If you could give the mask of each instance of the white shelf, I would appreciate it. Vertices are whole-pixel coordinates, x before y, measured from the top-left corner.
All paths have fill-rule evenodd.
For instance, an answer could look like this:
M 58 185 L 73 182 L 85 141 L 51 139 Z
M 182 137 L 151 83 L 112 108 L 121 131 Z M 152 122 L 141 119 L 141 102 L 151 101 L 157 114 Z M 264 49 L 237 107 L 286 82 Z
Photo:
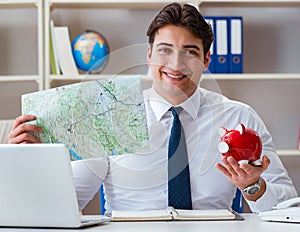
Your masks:
M 73 83 L 77 81 L 82 81 L 83 76 L 74 77 L 54 76 L 50 74 L 49 57 L 49 21 L 51 18 L 52 14 L 55 10 L 84 9 L 100 9 L 98 10 L 106 9 L 110 9 L 127 10 L 134 9 L 145 10 L 143 9 L 152 10 L 160 10 L 164 6 L 174 1 L 164 0 L 147 0 L 143 1 L 139 0 L 127 0 L 129 1 L 121 0 L 44 0 L 44 38 L 45 45 L 44 49 L 45 53 L 45 65 L 44 69 L 45 73 L 45 88 L 47 89 L 52 87 L 51 84 L 60 82 L 64 84 L 69 82 Z M 199 0 L 180 0 L 176 2 L 183 3 L 188 3 L 196 6 L 197 8 L 199 5 Z M 108 75 L 93 77 L 93 79 L 105 78 L 110 75 Z M 57 24 L 56 20 L 54 23 Z M 101 22 L 98 24 L 101 25 Z
M 20 81 L 34 81 L 38 83 L 38 84 L 42 84 L 41 82 L 41 78 L 37 75 L 8 75 L 10 76 L 4 75 L 0 75 L 0 82 L 12 82 L 17 81 L 15 82 Z
M 44 88 L 44 73 L 43 68 L 44 62 L 43 47 L 44 43 L 43 38 L 43 0 L 0 0 L 0 31 L 1 37 L 0 41 L 1 59 L 0 71 L 1 69 L 0 80 L 0 108 L 3 109 L 0 114 L 0 119 L 13 119 L 21 114 L 21 105 L 20 101 L 21 95 L 30 92 L 41 90 Z
M 203 79 L 207 79 L 222 80 L 271 80 L 269 81 L 276 80 L 283 80 L 281 81 L 290 80 L 299 80 L 300 82 L 300 73 L 291 74 L 287 73 L 267 73 L 269 74 L 262 73 L 258 73 L 252 74 L 244 73 L 242 74 L 203 74 Z
M 106 8 L 118 8 L 139 9 L 158 9 L 167 4 L 173 2 L 168 0 L 164 1 L 160 0 L 130 0 L 126 1 L 122 0 L 75 0 L 77 1 L 69 0 L 49 0 L 49 5 L 53 8 L 99 8 L 97 7 Z M 193 5 L 198 6 L 200 1 L 196 0 L 184 1 L 185 0 L 180 0 L 176 2 L 183 3 L 189 3 Z
M 34 7 L 38 6 L 40 4 L 40 0 L 1 0 L 0 3 L 0 7 L 5 8 L 3 7 L 12 8 L 19 8 Z
M 226 4 L 226 6 L 230 6 L 239 5 L 239 6 L 244 5 L 242 6 L 251 5 L 270 6 L 287 6 L 296 5 L 300 4 L 300 1 L 298 0 L 288 0 L 284 1 L 280 0 L 199 0 L 200 7 L 203 3 L 203 5 L 215 5 Z
M 300 0 L 274 1 L 266 0 L 193 0 L 179 2 L 188 3 L 201 7 L 201 12 L 210 15 L 235 15 L 240 14 L 245 19 L 244 23 L 245 49 L 244 74 L 202 74 L 203 87 L 216 88 L 230 98 L 244 102 L 253 107 L 262 117 L 270 131 L 277 147 L 293 147 L 292 141 L 296 135 L 295 128 L 299 123 L 298 119 L 300 114 L 298 99 L 300 84 L 300 70 L 297 65 L 297 49 L 292 46 L 299 34 L 298 30 L 290 29 L 295 27 L 299 29 L 296 23 L 300 18 L 297 11 L 300 7 Z M 83 81 L 111 78 L 110 71 L 104 70 L 105 74 L 97 75 L 80 75 L 76 76 L 50 75 L 49 55 L 49 38 L 48 23 L 50 18 L 54 20 L 55 24 L 69 26 L 71 34 L 75 35 L 91 26 L 103 33 L 109 42 L 113 51 L 127 45 L 126 43 L 141 43 L 143 37 L 148 24 L 152 18 L 148 15 L 154 14 L 165 5 L 173 1 L 144 0 L 48 0 L 44 0 L 44 7 L 45 71 L 45 89 Z M 146 87 L 151 86 L 152 76 L 142 75 Z M 120 21 L 111 12 L 116 12 L 119 17 L 127 17 L 131 24 Z M 274 20 L 273 14 L 277 15 L 281 13 L 287 15 L 281 19 Z M 88 20 L 84 17 L 76 18 L 72 14 L 83 15 L 90 13 Z M 112 66 L 118 67 L 123 65 L 117 61 Z M 111 20 L 112 30 L 107 26 L 111 15 Z M 103 12 L 104 18 L 94 13 Z M 125 35 L 129 33 L 134 34 L 134 38 Z M 270 56 L 266 55 L 268 51 L 272 51 Z M 134 10 L 134 14 L 126 10 Z M 280 122 L 286 123 L 283 127 Z M 121 24 L 122 28 L 116 28 Z M 131 25 L 136 23 L 137 27 Z M 121 30 L 119 34 L 115 31 Z M 100 22 L 94 25 L 95 21 Z M 146 25 L 141 27 L 140 24 Z M 217 81 L 216 85 L 213 80 Z
M 254 80 L 252 81 L 259 80 L 283 80 L 281 81 L 290 80 L 299 80 L 300 82 L 300 73 L 298 74 L 286 74 L 284 73 L 280 74 L 276 73 L 272 74 L 247 74 L 243 73 L 245 74 L 203 74 L 202 79 L 205 80 Z M 75 76 L 55 75 L 51 75 L 49 76 L 49 80 L 50 82 L 55 81 L 80 81 L 86 77 L 87 75 L 89 79 L 93 80 L 100 79 L 105 79 L 113 77 L 113 74 L 109 75 L 110 74 L 97 74 L 99 75 L 92 74 L 86 75 L 88 74 L 80 74 L 82 75 Z M 147 75 L 141 75 L 143 79 L 148 81 L 152 80 L 152 77 Z M 134 75 L 136 74 L 131 74 Z
M 35 81 L 38 85 L 38 90 L 42 90 L 44 88 L 43 67 L 43 25 L 42 0 L 0 0 L 0 9 L 34 9 L 36 12 L 36 25 L 37 37 L 36 41 L 37 41 L 36 47 L 37 51 L 37 67 L 36 74 L 30 75 L 26 74 L 22 74 L 14 75 L 16 74 L 8 75 L 0 75 L 0 82 L 8 82 L 15 81 L 13 82 L 22 81 Z M 13 51 L 10 52 L 14 54 L 15 57 L 19 55 Z M 29 53 L 27 59 L 32 59 Z M 29 44 L 32 41 L 28 41 Z M 21 49 L 20 52 L 24 52 Z

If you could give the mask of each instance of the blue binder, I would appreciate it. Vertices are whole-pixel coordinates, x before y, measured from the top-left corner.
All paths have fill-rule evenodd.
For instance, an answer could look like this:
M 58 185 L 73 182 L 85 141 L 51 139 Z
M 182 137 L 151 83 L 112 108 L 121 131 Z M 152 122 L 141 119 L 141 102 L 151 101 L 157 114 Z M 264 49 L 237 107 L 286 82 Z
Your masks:
M 215 20 L 215 33 L 216 41 L 215 45 L 216 49 L 216 53 L 215 72 L 218 73 L 228 73 L 229 70 L 228 65 L 229 67 L 228 42 L 228 22 L 227 17 L 216 17 Z
M 243 71 L 243 24 L 242 17 L 238 16 L 233 16 L 235 17 L 228 17 L 228 34 L 230 39 L 229 40 L 229 73 L 242 73 Z
M 204 72 L 208 73 L 215 73 L 215 62 L 216 58 L 215 53 L 215 40 L 216 42 L 215 38 L 211 45 L 210 50 L 210 63 L 207 71 Z M 210 16 L 205 16 L 204 18 L 208 24 L 210 24 L 212 28 L 213 33 L 215 34 L 215 20 L 214 18 L 216 17 Z

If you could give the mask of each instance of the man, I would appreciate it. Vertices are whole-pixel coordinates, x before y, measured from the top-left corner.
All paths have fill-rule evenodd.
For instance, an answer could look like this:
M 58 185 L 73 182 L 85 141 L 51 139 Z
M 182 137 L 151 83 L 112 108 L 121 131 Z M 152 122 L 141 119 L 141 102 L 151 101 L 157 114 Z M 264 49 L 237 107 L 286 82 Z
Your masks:
M 181 107 L 177 114 L 183 128 L 187 147 L 189 176 L 192 209 L 207 209 L 230 208 L 237 187 L 243 191 L 243 195 L 253 212 L 269 210 L 279 202 L 298 196 L 286 171 L 277 155 L 270 135 L 262 121 L 252 108 L 244 104 L 230 100 L 221 95 L 198 87 L 202 72 L 208 68 L 210 57 L 209 49 L 214 37 L 211 28 L 193 6 L 174 3 L 165 7 L 153 20 L 148 29 L 149 43 L 147 61 L 153 77 L 153 85 L 151 89 L 145 91 L 144 96 L 149 130 L 151 137 L 150 146 L 151 150 L 142 154 L 128 154 L 73 162 L 73 171 L 78 200 L 81 210 L 98 190 L 100 185 L 104 183 L 106 199 L 106 209 L 109 214 L 113 209 L 128 210 L 145 210 L 166 208 L 169 204 L 170 178 L 168 171 L 168 157 L 169 141 L 172 124 L 175 119 L 174 107 Z M 261 160 L 261 166 L 255 166 L 248 164 L 238 164 L 234 157 L 223 158 L 217 148 L 220 138 L 217 127 L 234 128 L 242 122 L 247 127 L 256 130 L 261 137 L 263 145 L 263 154 Z M 38 143 L 38 139 L 28 132 L 41 132 L 40 128 L 23 122 L 34 120 L 35 116 L 25 115 L 16 119 L 13 129 L 9 136 L 9 143 Z M 182 193 L 180 188 L 177 192 Z

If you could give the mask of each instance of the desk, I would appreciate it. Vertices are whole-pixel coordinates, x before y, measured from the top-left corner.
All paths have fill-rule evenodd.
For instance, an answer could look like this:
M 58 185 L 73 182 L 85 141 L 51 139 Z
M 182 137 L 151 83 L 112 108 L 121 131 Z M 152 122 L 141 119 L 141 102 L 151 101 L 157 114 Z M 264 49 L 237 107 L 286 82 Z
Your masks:
M 241 214 L 246 219 L 242 221 L 180 221 L 158 222 L 111 222 L 101 225 L 78 230 L 62 229 L 36 229 L 28 228 L 30 229 L 16 228 L 0 228 L 0 232 L 43 232 L 58 232 L 65 231 L 69 232 L 80 231 L 88 231 L 92 232 L 96 231 L 107 232 L 200 232 L 198 231 L 207 232 L 267 232 L 265 231 L 279 232 L 300 231 L 300 224 L 290 223 L 265 222 L 260 220 L 258 216 L 254 214 Z

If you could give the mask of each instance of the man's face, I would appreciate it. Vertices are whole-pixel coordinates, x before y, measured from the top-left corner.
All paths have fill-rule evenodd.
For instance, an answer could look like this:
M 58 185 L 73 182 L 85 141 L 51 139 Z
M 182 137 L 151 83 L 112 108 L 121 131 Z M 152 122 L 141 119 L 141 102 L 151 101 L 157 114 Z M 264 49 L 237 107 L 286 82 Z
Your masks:
M 179 104 L 193 94 L 199 83 L 203 71 L 208 68 L 210 54 L 208 53 L 205 58 L 205 64 L 204 61 L 204 57 L 203 44 L 201 39 L 195 37 L 193 34 L 183 27 L 171 25 L 167 25 L 159 29 L 155 37 L 152 49 L 148 46 L 148 55 L 147 60 L 154 79 L 153 86 L 157 93 L 158 93 L 168 101 L 173 104 Z

